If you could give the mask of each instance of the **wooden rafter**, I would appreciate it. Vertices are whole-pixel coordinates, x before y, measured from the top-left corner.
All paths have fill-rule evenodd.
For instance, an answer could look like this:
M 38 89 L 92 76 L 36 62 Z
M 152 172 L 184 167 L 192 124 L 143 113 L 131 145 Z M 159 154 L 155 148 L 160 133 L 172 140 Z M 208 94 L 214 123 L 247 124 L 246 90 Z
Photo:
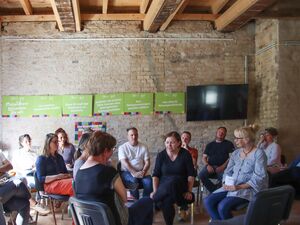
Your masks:
M 31 15 L 33 14 L 33 10 L 31 4 L 29 0 L 20 0 L 20 2 L 24 11 L 26 15 Z
M 102 8 L 102 12 L 103 14 L 107 14 L 108 8 L 108 0 L 103 0 Z
M 218 14 L 222 9 L 229 1 L 230 0 L 218 0 L 214 2 L 211 7 L 213 15 L 214 14 Z
M 187 5 L 189 4 L 190 0 L 188 0 L 184 1 L 184 2 L 181 6 L 177 13 L 178 14 L 182 14 Z
M 161 25 L 160 30 L 160 31 L 164 31 L 168 26 L 173 19 L 177 13 L 187 1 L 188 0 L 182 0 L 177 7 L 174 12 L 170 15 L 169 16 L 165 22 Z
M 239 28 L 245 24 L 250 20 L 255 17 L 255 16 L 275 2 L 277 0 L 239 0 L 234 3 L 234 4 L 215 20 L 215 25 L 218 31 L 233 31 Z
M 72 4 L 74 17 L 75 21 L 75 28 L 77 32 L 81 31 L 81 20 L 80 9 L 79 0 L 72 0 Z
M 151 32 L 156 32 L 161 26 L 168 18 L 177 8 L 183 0 L 153 0 L 145 17 L 143 25 L 144 30 Z
M 141 0 L 140 9 L 140 13 L 145 14 L 149 3 L 149 0 Z
M 54 0 L 50 0 L 50 1 L 53 11 L 58 27 L 60 31 L 64 31 L 64 30 L 60 16 L 56 5 L 56 1 Z

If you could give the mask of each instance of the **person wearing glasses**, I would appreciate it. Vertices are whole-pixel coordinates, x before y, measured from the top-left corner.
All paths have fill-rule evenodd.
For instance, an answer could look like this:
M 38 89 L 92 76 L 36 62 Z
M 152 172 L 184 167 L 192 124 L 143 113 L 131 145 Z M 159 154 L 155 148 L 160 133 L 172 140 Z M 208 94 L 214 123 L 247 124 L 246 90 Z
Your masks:
M 225 139 L 228 130 L 224 127 L 219 127 L 216 132 L 216 136 L 214 141 L 210 142 L 206 147 L 203 154 L 202 159 L 204 166 L 199 174 L 199 178 L 207 190 L 211 193 L 221 186 L 222 176 L 223 178 L 223 173 L 227 165 L 229 158 L 230 153 L 234 152 L 234 146 L 232 142 Z M 209 178 L 214 178 L 218 180 L 218 183 L 213 183 Z
M 130 193 L 135 199 L 139 199 L 139 192 L 138 188 L 143 188 L 143 196 L 149 196 L 152 191 L 152 179 L 148 172 L 150 165 L 150 155 L 147 146 L 142 143 L 138 141 L 138 131 L 136 127 L 131 127 L 127 129 L 127 135 L 128 141 L 119 147 L 118 152 L 118 157 L 121 164 L 121 170 L 120 174 L 123 181 L 126 187 L 134 187 L 136 188 L 130 189 Z
M 222 220 L 232 218 L 232 210 L 239 206 L 249 202 L 254 196 L 258 192 L 268 187 L 267 158 L 264 150 L 260 149 L 255 146 L 255 133 L 256 127 L 242 127 L 235 129 L 234 134 L 235 137 L 234 141 L 238 149 L 233 152 L 226 169 L 225 169 L 222 182 L 223 186 L 204 199 L 204 205 L 212 220 Z
M 111 135 L 107 133 L 99 131 L 95 131 L 91 136 L 87 145 L 89 155 L 86 161 L 77 172 L 76 178 L 74 186 L 75 190 L 75 194 L 78 199 L 101 202 L 107 205 L 111 209 L 116 225 L 152 225 L 153 219 L 153 202 L 151 198 L 147 197 L 143 197 L 132 204 L 128 207 L 125 206 L 127 199 L 126 191 L 119 174 L 115 168 L 107 165 L 109 160 L 113 153 L 113 150 L 116 144 L 116 139 Z
M 69 174 L 66 167 L 63 157 L 58 153 L 58 138 L 56 134 L 50 133 L 46 135 L 46 137 L 44 146 L 42 150 L 42 154 L 37 158 L 36 165 L 36 175 L 39 182 L 44 187 L 44 191 L 50 194 L 54 194 L 67 195 L 72 196 L 73 194 L 72 183 L 72 179 Z
M 279 145 L 275 142 L 275 138 L 278 136 L 278 132 L 276 128 L 272 127 L 267 127 L 261 135 L 261 138 L 258 144 L 258 147 L 264 150 L 267 156 L 267 161 L 268 159 L 267 165 L 267 169 L 268 171 L 271 175 L 279 172 L 280 171 L 282 166 L 281 161 L 281 149 Z

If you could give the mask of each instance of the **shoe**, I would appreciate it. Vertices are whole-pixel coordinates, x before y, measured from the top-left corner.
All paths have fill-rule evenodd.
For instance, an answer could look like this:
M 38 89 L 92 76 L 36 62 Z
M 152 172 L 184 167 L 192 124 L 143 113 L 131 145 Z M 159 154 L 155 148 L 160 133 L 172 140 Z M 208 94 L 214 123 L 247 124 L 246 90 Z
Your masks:
M 183 222 L 187 221 L 188 213 L 186 210 L 179 210 L 178 219 L 179 222 Z
M 48 215 L 50 212 L 50 210 L 42 208 L 40 205 L 36 204 L 36 205 L 31 207 L 31 209 L 32 209 L 39 213 L 39 215 L 44 216 Z

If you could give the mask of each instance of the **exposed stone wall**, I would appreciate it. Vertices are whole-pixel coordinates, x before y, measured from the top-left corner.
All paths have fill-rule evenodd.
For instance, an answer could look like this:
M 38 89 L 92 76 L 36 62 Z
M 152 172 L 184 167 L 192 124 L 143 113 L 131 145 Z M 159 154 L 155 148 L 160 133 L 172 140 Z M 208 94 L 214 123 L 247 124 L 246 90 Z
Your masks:
M 54 23 L 17 23 L 3 24 L 1 47 L 2 66 L 1 83 L 1 95 L 50 95 L 127 92 L 185 91 L 187 85 L 244 83 L 244 76 L 245 56 L 250 55 L 248 62 L 250 89 L 254 90 L 254 24 L 249 25 L 237 32 L 226 34 L 215 32 L 209 23 L 203 22 L 174 22 L 166 31 L 152 34 L 140 30 L 140 22 L 91 22 L 85 24 L 85 31 L 73 34 L 56 32 Z M 135 126 L 139 129 L 141 141 L 149 145 L 151 151 L 155 152 L 163 148 L 162 135 L 172 130 L 182 131 L 189 130 L 193 133 L 192 144 L 199 147 L 213 139 L 217 126 L 226 126 L 228 130 L 228 138 L 232 140 L 234 128 L 242 125 L 244 121 L 238 120 L 195 122 L 185 122 L 185 114 L 175 115 L 129 116 L 110 116 L 87 118 L 1 118 L 1 140 L 4 144 L 4 148 L 11 150 L 17 148 L 17 137 L 25 132 L 32 135 L 34 147 L 41 146 L 46 133 L 52 132 L 59 127 L 63 127 L 68 133 L 72 142 L 74 141 L 74 121 L 107 121 L 108 132 L 116 136 L 120 144 L 126 140 L 125 128 L 129 126 Z M 254 105 L 250 105 L 249 109 L 250 121 L 254 119 Z M 250 94 L 249 104 L 255 104 L 254 95 Z
M 300 20 L 258 20 L 256 28 L 256 71 L 257 103 L 258 110 L 256 119 L 262 127 L 273 126 L 279 129 L 278 143 L 282 146 L 282 153 L 286 155 L 288 161 L 291 161 L 295 156 L 299 154 L 300 145 L 298 139 L 298 135 L 300 123 L 300 118 L 299 114 L 300 108 L 299 100 L 300 96 L 300 89 L 298 88 L 300 81 L 300 67 L 299 63 L 300 57 Z

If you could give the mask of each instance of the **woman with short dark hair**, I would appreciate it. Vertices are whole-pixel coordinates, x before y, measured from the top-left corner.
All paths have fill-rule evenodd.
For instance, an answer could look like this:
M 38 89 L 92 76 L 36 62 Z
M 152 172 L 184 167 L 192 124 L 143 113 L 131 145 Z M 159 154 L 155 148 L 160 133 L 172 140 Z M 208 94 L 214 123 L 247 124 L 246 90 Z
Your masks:
M 194 181 L 194 170 L 192 158 L 189 152 L 185 149 L 181 147 L 181 137 L 177 132 L 173 131 L 166 135 L 165 143 L 166 149 L 159 153 L 157 156 L 153 173 L 153 191 L 150 196 L 152 197 L 157 207 L 162 209 L 163 214 L 166 225 L 172 225 L 175 215 L 175 210 L 174 206 L 175 202 L 178 206 L 183 206 L 194 201 L 194 196 L 192 192 Z
M 127 197 L 126 190 L 116 169 L 107 165 L 108 161 L 112 155 L 116 144 L 116 140 L 112 135 L 100 131 L 96 131 L 92 135 L 89 140 L 87 147 L 89 151 L 89 157 L 77 172 L 75 183 L 75 189 L 76 197 L 80 199 L 94 201 L 98 201 L 106 204 L 112 210 L 116 225 L 151 225 L 153 221 L 153 205 L 152 200 L 148 197 L 144 197 L 132 204 L 129 208 L 125 207 L 124 203 L 127 202 Z

